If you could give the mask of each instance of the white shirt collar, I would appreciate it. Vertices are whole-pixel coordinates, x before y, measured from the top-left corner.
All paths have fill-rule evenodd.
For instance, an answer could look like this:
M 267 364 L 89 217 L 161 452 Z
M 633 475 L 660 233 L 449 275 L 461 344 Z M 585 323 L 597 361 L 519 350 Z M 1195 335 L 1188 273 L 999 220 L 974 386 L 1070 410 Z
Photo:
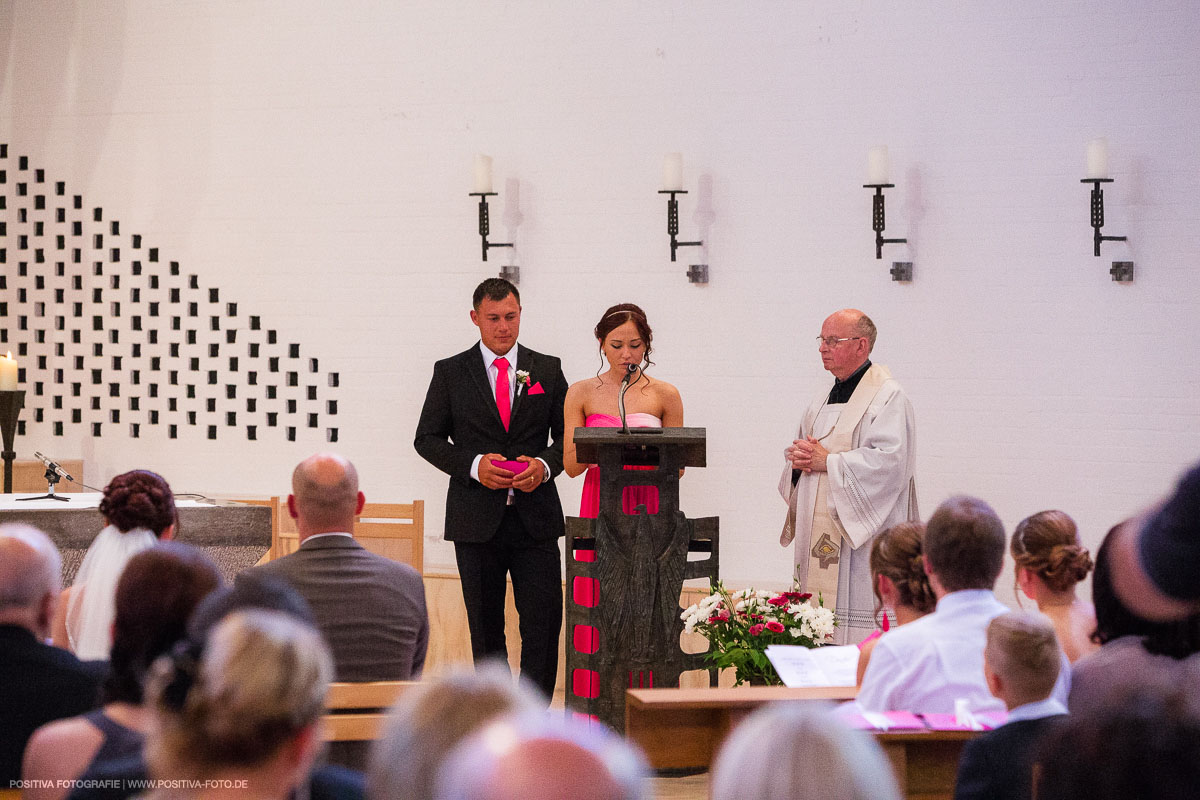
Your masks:
M 326 532 L 322 533 L 314 534 L 305 538 L 305 542 L 324 537 L 341 536 L 350 538 L 354 538 L 352 534 L 348 532 Z
M 490 369 L 496 359 L 502 357 L 489 349 L 481 340 L 479 347 L 486 367 Z M 519 346 L 515 341 L 511 349 L 503 356 L 509 360 L 511 370 L 515 370 L 517 365 L 518 351 Z
M 997 602 L 992 590 L 984 589 L 962 590 L 949 593 L 937 601 L 936 612 L 943 614 L 948 612 L 952 613 L 964 609 L 968 609 L 981 605 L 991 605 Z
M 1052 697 L 1021 705 L 1011 710 L 1007 718 L 1007 723 L 1025 720 L 1031 720 L 1068 713 L 1067 708 L 1058 700 Z

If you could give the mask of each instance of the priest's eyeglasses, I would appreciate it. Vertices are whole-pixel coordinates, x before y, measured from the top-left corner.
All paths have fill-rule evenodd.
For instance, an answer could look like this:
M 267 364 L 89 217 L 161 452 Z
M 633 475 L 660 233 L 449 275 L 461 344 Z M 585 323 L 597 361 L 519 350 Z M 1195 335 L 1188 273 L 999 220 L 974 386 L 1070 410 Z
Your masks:
M 862 336 L 850 337 L 824 337 L 818 336 L 816 338 L 820 346 L 822 344 L 832 349 L 842 342 L 857 339 L 867 338 Z

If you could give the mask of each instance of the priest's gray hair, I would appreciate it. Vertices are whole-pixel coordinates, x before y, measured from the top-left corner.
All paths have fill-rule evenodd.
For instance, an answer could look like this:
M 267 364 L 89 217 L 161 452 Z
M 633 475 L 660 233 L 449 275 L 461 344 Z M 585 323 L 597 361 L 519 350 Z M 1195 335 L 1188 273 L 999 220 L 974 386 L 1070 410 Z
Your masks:
M 866 314 L 861 313 L 855 325 L 855 335 L 867 338 L 869 345 L 869 352 L 872 351 L 876 341 L 877 333 L 877 328 L 871 319 Z
M 794 703 L 773 703 L 757 711 L 735 730 L 720 751 L 712 769 L 711 800 L 741 800 L 746 797 L 761 800 L 899 800 L 900 796 L 890 763 L 877 743 L 866 733 L 850 729 L 829 712 L 829 706 Z

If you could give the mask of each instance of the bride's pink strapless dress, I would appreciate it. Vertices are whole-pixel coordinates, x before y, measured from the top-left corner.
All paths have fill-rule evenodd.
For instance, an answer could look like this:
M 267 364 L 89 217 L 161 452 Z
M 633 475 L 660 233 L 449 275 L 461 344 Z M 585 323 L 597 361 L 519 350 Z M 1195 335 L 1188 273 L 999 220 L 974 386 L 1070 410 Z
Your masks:
M 653 486 L 626 486 L 622 495 L 622 508 L 625 514 L 634 514 L 638 505 L 644 505 L 647 514 L 656 514 L 659 509 L 658 488 Z M 600 490 L 599 466 L 592 466 L 586 472 L 579 514 L 581 518 L 598 518 Z M 599 588 L 597 579 L 577 577 L 572 588 L 572 599 L 580 605 L 594 608 L 599 598 Z M 579 697 L 598 697 L 598 674 L 589 670 L 579 670 L 571 679 L 571 691 Z M 573 645 L 581 652 L 594 653 L 598 645 L 598 632 L 592 626 L 578 626 L 573 633 Z M 626 414 L 629 427 L 662 427 L 661 419 L 651 414 L 636 412 Z M 622 427 L 619 417 L 606 414 L 591 414 L 585 420 L 585 427 Z M 644 684 L 652 686 L 652 674 L 640 672 L 638 676 L 630 675 L 630 687 L 637 688 Z M 573 556 L 577 561 L 594 562 L 594 550 L 574 550 Z M 651 470 L 655 467 L 626 466 L 625 470 Z
M 647 514 L 658 513 L 658 487 L 648 486 L 631 486 L 624 489 L 622 499 L 623 511 L 627 514 L 633 514 L 638 505 L 645 504 Z M 592 466 L 586 472 L 579 515 L 582 518 L 594 518 L 598 516 L 600 492 L 599 466 Z M 625 415 L 629 427 L 654 428 L 662 428 L 662 423 L 660 419 L 651 414 L 636 412 Z M 605 414 L 592 414 L 585 419 L 585 427 L 622 427 L 618 417 Z M 653 469 L 653 467 L 642 467 L 626 466 L 626 470 Z

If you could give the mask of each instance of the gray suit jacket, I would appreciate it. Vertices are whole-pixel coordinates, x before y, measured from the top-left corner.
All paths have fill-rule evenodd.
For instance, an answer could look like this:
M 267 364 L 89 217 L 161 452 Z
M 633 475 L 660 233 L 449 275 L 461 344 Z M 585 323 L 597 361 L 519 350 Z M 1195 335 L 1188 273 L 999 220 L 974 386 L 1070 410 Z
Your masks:
M 429 625 L 422 578 L 414 568 L 371 553 L 348 536 L 323 536 L 305 541 L 296 552 L 254 568 L 249 572 L 281 578 L 293 586 L 311 606 L 320 630 L 333 653 L 338 681 L 415 680 L 422 671 L 428 643 Z

